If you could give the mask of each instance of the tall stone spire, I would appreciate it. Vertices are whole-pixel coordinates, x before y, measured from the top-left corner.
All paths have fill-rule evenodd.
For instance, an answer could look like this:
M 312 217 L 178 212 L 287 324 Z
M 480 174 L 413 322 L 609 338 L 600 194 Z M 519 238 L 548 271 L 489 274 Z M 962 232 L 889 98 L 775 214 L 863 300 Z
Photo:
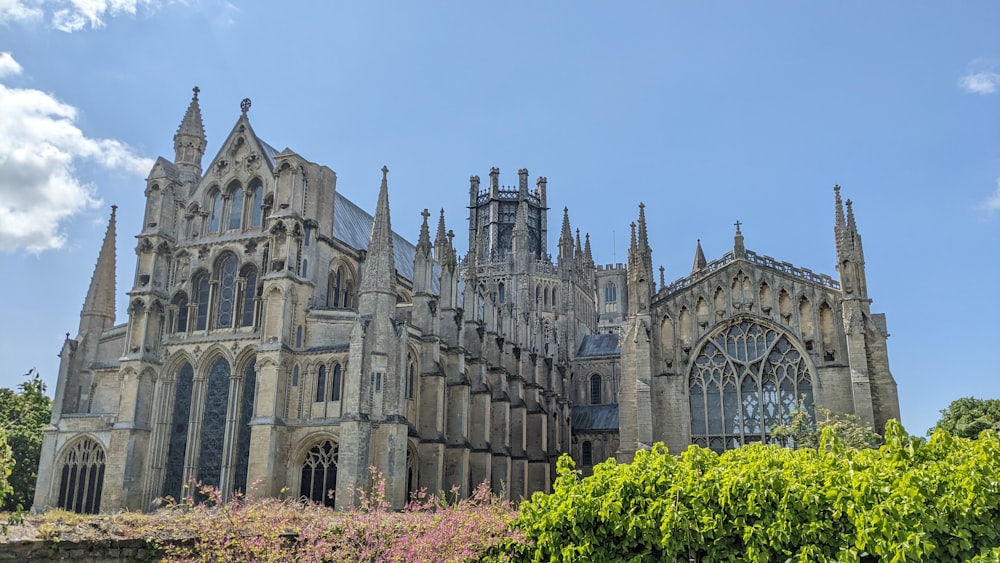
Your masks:
M 434 242 L 435 252 L 435 257 L 439 262 L 443 262 L 444 256 L 444 252 L 449 242 L 447 235 L 445 223 L 445 212 L 443 208 L 441 208 Z
M 568 211 L 568 207 L 564 207 L 564 212 L 559 242 L 561 246 L 567 241 L 572 241 L 572 233 Z
M 638 230 L 638 243 L 641 250 L 646 251 L 649 247 L 647 232 L 646 221 L 644 210 L 644 203 L 640 202 L 639 207 Z
M 116 214 L 117 206 L 112 206 L 112 211 L 99 255 L 81 313 L 79 332 L 83 333 L 92 330 L 100 331 L 113 326 L 116 315 Z
M 416 248 L 417 253 L 430 257 L 432 251 L 432 247 L 429 235 L 429 229 L 428 218 L 430 215 L 429 211 L 425 208 L 422 212 L 422 222 Z
M 695 255 L 692 268 L 692 273 L 699 271 L 707 265 L 707 261 L 704 254 L 702 247 L 700 243 L 700 239 L 698 239 L 696 249 Z
M 592 252 L 590 239 L 589 232 L 585 234 L 584 251 L 584 255 L 588 265 L 593 265 L 594 262 Z
M 174 137 L 175 159 L 175 164 L 188 173 L 193 173 L 196 177 L 200 177 L 202 169 L 201 164 L 206 145 L 206 139 L 198 97 L 200 90 L 196 85 L 193 89 L 193 97 Z
M 577 260 L 584 260 L 584 251 L 582 243 L 581 244 L 580 230 L 578 227 L 575 232 L 575 244 L 576 254 Z
M 383 166 L 382 170 L 383 176 L 381 184 L 366 257 L 364 264 L 362 283 L 359 293 L 363 303 L 366 294 L 377 293 L 387 293 L 395 296 L 395 269 L 393 245 L 389 206 L 387 180 L 388 168 Z

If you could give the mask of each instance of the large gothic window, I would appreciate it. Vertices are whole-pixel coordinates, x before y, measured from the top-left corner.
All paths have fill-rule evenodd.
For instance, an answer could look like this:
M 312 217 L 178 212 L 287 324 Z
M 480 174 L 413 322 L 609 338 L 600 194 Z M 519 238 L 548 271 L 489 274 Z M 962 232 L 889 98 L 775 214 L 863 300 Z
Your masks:
M 243 190 L 238 182 L 234 182 L 232 188 L 230 195 L 230 209 L 229 214 L 228 229 L 232 230 L 241 228 L 242 224 L 243 211 L 245 195 Z
M 209 226 L 209 231 L 214 233 L 219 232 L 221 223 L 222 207 L 222 198 L 220 193 L 217 192 L 212 195 L 210 203 L 211 211 Z
M 189 363 L 185 363 L 178 371 L 174 383 L 174 400 L 172 412 L 168 427 L 166 466 L 162 494 L 177 499 L 181 498 L 182 492 L 184 466 L 187 443 L 192 392 L 193 370 Z
M 197 305 L 196 312 L 196 330 L 205 330 L 207 327 L 207 321 L 208 315 L 210 286 L 207 272 L 198 272 L 193 280 L 194 294 L 194 298 Z
M 198 480 L 207 486 L 219 487 L 221 483 L 221 473 L 223 461 L 223 454 L 230 383 L 230 364 L 224 359 L 219 357 L 211 367 L 206 381 L 205 404 L 202 422 L 200 454 L 198 460 Z
M 263 186 L 260 180 L 255 180 L 250 186 L 249 190 L 252 192 L 251 208 L 250 213 L 250 224 L 251 228 L 259 228 L 262 222 Z
M 217 325 L 221 328 L 228 328 L 232 327 L 235 304 L 236 284 L 236 277 L 237 261 L 235 255 L 227 253 L 217 262 L 216 273 L 218 280 L 218 320 Z
M 692 442 L 719 451 L 758 441 L 770 442 L 770 433 L 775 425 L 787 423 L 800 398 L 809 412 L 813 412 L 813 382 L 807 361 L 786 335 L 774 329 L 748 321 L 742 321 L 711 337 L 696 358 L 689 378 Z
M 255 301 L 257 293 L 257 270 L 255 266 L 251 265 L 243 266 L 240 276 L 243 280 L 243 290 L 241 302 L 240 322 L 238 326 L 245 327 L 250 327 L 254 326 L 255 311 Z
M 175 313 L 176 317 L 175 332 L 178 333 L 187 333 L 188 307 L 188 298 L 182 293 L 178 293 L 173 300 L 173 304 L 176 309 Z
M 104 449 L 92 438 L 86 438 L 75 443 L 63 456 L 58 507 L 74 512 L 94 514 L 99 513 L 106 459 Z
M 255 361 L 251 361 L 244 371 L 240 403 L 239 423 L 237 429 L 237 455 L 235 475 L 233 487 L 247 492 L 249 484 L 247 480 L 250 452 L 250 443 L 251 431 L 250 422 L 253 416 L 256 386 L 256 378 Z
M 313 501 L 328 506 L 334 506 L 337 470 L 338 446 L 328 439 L 310 449 L 306 455 L 302 467 L 300 495 Z

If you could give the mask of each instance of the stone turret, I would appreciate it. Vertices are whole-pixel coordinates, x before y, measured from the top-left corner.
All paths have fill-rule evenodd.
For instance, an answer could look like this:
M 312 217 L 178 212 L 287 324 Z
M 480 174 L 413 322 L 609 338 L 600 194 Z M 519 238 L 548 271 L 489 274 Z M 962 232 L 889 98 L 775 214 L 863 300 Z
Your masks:
M 202 174 L 202 160 L 206 146 L 206 139 L 198 97 L 200 90 L 196 85 L 193 89 L 193 96 L 174 138 L 175 157 L 174 162 L 178 167 L 187 180 L 196 181 Z

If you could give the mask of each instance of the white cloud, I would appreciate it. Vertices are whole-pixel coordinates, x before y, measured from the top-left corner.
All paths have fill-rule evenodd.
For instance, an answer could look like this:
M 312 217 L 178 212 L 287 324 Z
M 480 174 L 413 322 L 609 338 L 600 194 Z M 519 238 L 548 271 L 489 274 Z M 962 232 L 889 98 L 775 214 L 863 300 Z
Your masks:
M 960 78 L 958 82 L 959 87 L 969 93 L 984 95 L 996 93 L 1000 87 L 1000 61 L 980 58 L 975 60 L 970 63 L 967 73 Z
M 107 18 L 123 15 L 135 15 L 140 8 L 155 8 L 158 0 L 0 0 L 0 23 L 22 21 L 47 18 L 55 29 L 69 33 L 87 28 L 99 28 L 104 26 Z
M 76 109 L 39 90 L 14 88 L 0 82 L 0 136 L 0 251 L 26 250 L 34 253 L 62 247 L 66 237 L 61 231 L 61 224 L 75 214 L 101 204 L 93 187 L 75 176 L 75 163 L 88 160 L 110 170 L 143 176 L 152 168 L 153 160 L 137 156 L 131 148 L 118 140 L 89 138 L 75 125 Z M 8 52 L 0 55 L 0 77 L 17 74 L 22 69 Z
M 998 178 L 996 182 L 997 186 L 993 194 L 986 199 L 979 207 L 981 209 L 991 213 L 996 212 L 1000 212 L 1000 178 Z

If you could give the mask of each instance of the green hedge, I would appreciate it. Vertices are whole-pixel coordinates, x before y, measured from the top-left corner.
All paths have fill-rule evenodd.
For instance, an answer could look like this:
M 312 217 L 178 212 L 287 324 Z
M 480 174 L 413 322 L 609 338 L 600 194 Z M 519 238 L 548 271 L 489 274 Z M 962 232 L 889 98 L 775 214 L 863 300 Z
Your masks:
M 517 525 L 527 536 L 527 542 L 514 548 L 521 559 L 541 561 L 825 561 L 996 561 L 1000 551 L 1000 441 L 995 433 L 985 432 L 975 441 L 937 432 L 928 440 L 908 436 L 895 420 L 886 429 L 886 444 L 878 449 L 850 450 L 831 433 L 824 433 L 820 447 L 793 450 L 775 446 L 752 445 L 718 454 L 694 445 L 675 458 L 660 443 L 651 450 L 638 452 L 632 464 L 617 464 L 613 459 L 596 466 L 592 476 L 582 480 L 568 455 L 560 459 L 552 495 L 537 493 L 522 505 Z

